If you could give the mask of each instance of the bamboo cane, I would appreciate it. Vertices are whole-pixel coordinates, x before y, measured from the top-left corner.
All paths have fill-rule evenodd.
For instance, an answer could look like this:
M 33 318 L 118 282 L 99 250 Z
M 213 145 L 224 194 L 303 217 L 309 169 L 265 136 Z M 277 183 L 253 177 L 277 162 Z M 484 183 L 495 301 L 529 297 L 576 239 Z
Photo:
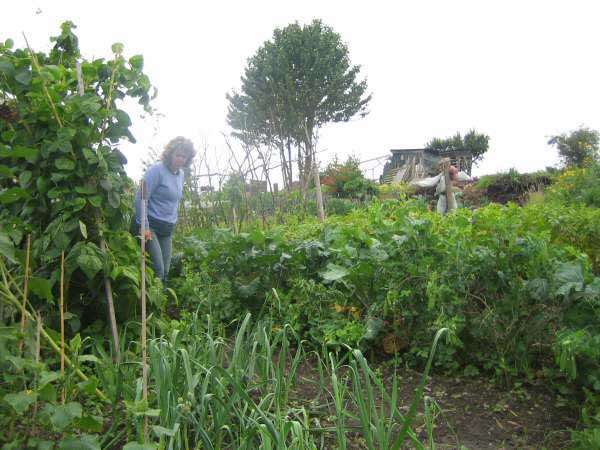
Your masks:
M 53 112 L 55 118 L 60 128 L 64 127 L 61 120 L 59 116 L 55 105 L 50 95 L 44 78 L 41 73 L 41 68 L 35 54 L 31 48 L 29 44 L 25 34 L 23 33 L 24 40 L 30 53 L 33 65 L 37 72 L 46 98 Z
M 141 292 L 141 340 L 142 362 L 142 376 L 143 398 L 146 402 L 148 397 L 147 376 L 147 359 L 146 336 L 146 282 L 145 257 L 146 225 L 145 227 L 146 217 L 145 192 L 145 185 L 142 179 L 140 186 L 140 202 L 141 208 L 140 215 L 141 229 L 140 227 L 141 239 L 141 284 L 140 288 Z M 144 418 L 144 440 L 147 440 L 148 436 L 148 419 L 146 415 Z
M 4 284 L 4 292 L 0 295 L 0 299 L 3 299 L 14 307 L 19 307 L 21 306 L 17 297 L 9 289 L 10 285 L 5 272 L 5 268 L 3 264 L 0 264 L 0 267 Z M 61 351 L 60 347 L 54 340 L 45 330 L 40 323 L 40 328 L 41 334 L 55 352 L 60 355 Z M 75 367 L 70 358 L 65 355 L 64 357 L 66 365 L 74 369 L 74 373 L 83 381 L 87 381 L 88 377 L 79 369 Z M 95 393 L 102 401 L 109 402 L 109 400 L 103 392 L 96 388 Z M 36 321 L 36 319 L 29 311 L 25 310 L 24 311 L 27 317 L 30 320 Z M 18 286 L 15 286 L 18 291 Z M 0 263 L 2 262 L 0 258 Z
M 24 332 L 26 314 L 25 313 L 27 300 L 28 282 L 30 255 L 31 234 L 28 234 L 27 238 L 26 249 L 26 253 L 25 270 L 24 279 L 23 296 L 21 310 L 20 332 L 23 336 Z M 22 337 L 19 339 L 18 350 L 20 356 L 23 348 L 23 338 Z
M 36 336 L 35 355 L 35 359 L 37 365 L 40 361 L 41 347 L 41 326 L 42 322 L 41 318 L 41 314 L 37 310 L 36 315 L 37 322 L 36 327 Z M 34 437 L 37 433 L 36 423 L 36 419 L 38 408 L 38 404 L 37 399 L 34 404 L 33 411 L 32 430 L 32 434 Z M 38 385 L 37 380 L 37 373 L 34 379 L 34 388 L 37 392 Z
M 65 379 L 64 375 L 65 369 L 65 347 L 64 324 L 64 251 L 62 251 L 61 254 L 60 282 L 60 352 L 60 369 L 61 377 L 63 384 L 61 394 L 61 400 L 62 404 L 65 404 L 66 397 L 65 392 Z

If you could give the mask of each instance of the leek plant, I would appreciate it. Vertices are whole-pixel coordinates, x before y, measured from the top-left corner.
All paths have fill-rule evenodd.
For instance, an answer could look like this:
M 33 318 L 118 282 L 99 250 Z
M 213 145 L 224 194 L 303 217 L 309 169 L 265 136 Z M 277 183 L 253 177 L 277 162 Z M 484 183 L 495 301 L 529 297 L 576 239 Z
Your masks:
M 332 404 L 326 406 L 337 412 L 336 427 L 320 428 L 311 409 L 290 402 L 290 394 L 295 384 L 298 367 L 306 356 L 301 342 L 289 325 L 275 330 L 269 322 L 260 322 L 252 326 L 250 314 L 241 322 L 233 340 L 217 337 L 209 315 L 204 323 L 195 314 L 189 324 L 164 336 L 149 341 L 151 390 L 150 405 L 158 410 L 157 424 L 151 428 L 163 448 L 170 450 L 201 448 L 216 449 L 310 450 L 324 447 L 323 434 L 335 434 L 339 449 L 347 449 L 347 433 L 360 431 L 369 449 L 399 449 L 405 439 L 410 439 L 414 448 L 425 448 L 418 440 L 410 425 L 421 397 L 441 331 L 436 336 L 427 367 L 407 416 L 401 414 L 398 402 L 399 378 L 394 374 L 391 386 L 386 387 L 370 368 L 360 350 L 351 350 L 347 364 L 341 364 L 332 353 L 328 355 L 328 367 L 318 358 L 317 363 L 322 383 L 327 381 L 322 374 L 328 370 L 331 389 L 323 387 L 330 393 Z

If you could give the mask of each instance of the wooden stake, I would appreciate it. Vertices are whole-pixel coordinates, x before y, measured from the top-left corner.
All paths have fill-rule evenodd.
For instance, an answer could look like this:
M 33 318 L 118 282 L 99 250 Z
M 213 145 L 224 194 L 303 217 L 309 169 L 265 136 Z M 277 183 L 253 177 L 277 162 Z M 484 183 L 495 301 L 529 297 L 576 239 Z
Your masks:
M 450 210 L 452 202 L 452 182 L 449 173 L 449 166 L 444 167 L 445 196 L 446 194 L 446 209 L 445 213 L 448 213 Z
M 111 331 L 113 344 L 114 360 L 118 365 L 121 362 L 120 349 L 113 298 L 111 281 L 106 271 L 104 274 L 104 284 L 109 313 L 109 318 L 111 326 Z M 76 72 L 78 83 L 78 94 L 83 97 L 84 94 L 84 86 L 80 61 L 76 61 Z M 98 228 L 100 231 L 100 248 L 103 254 L 106 254 L 106 246 L 104 238 L 102 234 L 102 222 L 98 208 L 96 210 L 96 220 Z
M 29 270 L 30 254 L 31 236 L 29 233 L 27 237 L 26 250 L 26 254 L 25 269 L 24 280 L 23 295 L 21 313 L 20 332 L 22 336 L 24 333 L 26 314 L 25 315 L 27 301 L 28 281 Z M 22 352 L 23 346 L 23 338 L 20 338 L 18 346 L 19 356 Z
M 142 179 L 140 187 L 140 202 L 141 206 L 140 217 L 141 226 L 140 230 L 141 236 L 141 284 L 140 288 L 141 292 L 141 340 L 142 362 L 142 376 L 143 398 L 146 402 L 148 397 L 147 376 L 147 359 L 146 336 L 146 283 L 145 260 L 145 239 L 146 229 L 145 224 L 146 218 L 145 195 L 145 184 Z M 145 415 L 144 422 L 144 440 L 148 440 L 148 419 Z
M 316 159 L 316 154 L 313 150 L 313 174 L 315 186 L 317 209 L 320 222 L 323 223 L 325 219 L 325 215 L 324 210 L 322 192 L 319 172 Z
M 35 358 L 36 364 L 39 364 L 40 360 L 41 348 L 41 336 L 42 322 L 40 313 L 36 310 L 36 317 L 37 321 L 36 326 L 36 335 Z M 32 430 L 32 434 L 34 437 L 37 433 L 36 422 L 36 417 L 38 409 L 38 403 L 37 400 L 34 404 L 33 411 Z M 38 385 L 37 380 L 37 373 L 34 380 L 34 388 L 37 392 Z
M 113 344 L 114 358 L 115 361 L 118 365 L 121 361 L 120 348 L 114 303 L 113 298 L 111 281 L 107 273 L 105 273 L 104 276 L 105 293 L 106 295 L 109 313 L 109 318 L 111 325 L 111 331 Z M 103 253 L 106 254 L 106 246 L 103 236 L 100 241 L 100 248 Z
M 60 368 L 61 378 L 63 382 L 63 385 L 61 393 L 61 400 L 62 404 L 65 404 L 66 397 L 65 392 L 65 378 L 64 374 L 65 370 L 65 353 L 64 318 L 64 250 L 61 253 L 60 285 Z
M 238 234 L 237 217 L 236 210 L 235 206 L 232 206 L 232 215 L 233 227 L 234 235 L 236 235 Z

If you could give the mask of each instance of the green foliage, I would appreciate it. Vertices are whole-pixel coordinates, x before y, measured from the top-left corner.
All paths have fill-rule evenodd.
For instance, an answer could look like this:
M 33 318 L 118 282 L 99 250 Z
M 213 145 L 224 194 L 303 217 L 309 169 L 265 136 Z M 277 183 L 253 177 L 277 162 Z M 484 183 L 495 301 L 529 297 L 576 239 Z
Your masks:
M 372 181 L 365 178 L 359 166 L 359 160 L 355 157 L 350 157 L 342 164 L 335 158 L 329 163 L 324 172 L 321 173 L 321 183 L 323 186 L 324 192 L 332 194 L 342 198 L 368 199 L 376 195 L 378 191 L 377 185 Z
M 473 163 L 476 164 L 482 160 L 484 155 L 489 148 L 489 136 L 477 132 L 475 129 L 471 130 L 463 136 L 457 132 L 454 136 L 442 139 L 443 138 L 434 138 L 425 145 L 426 148 L 430 148 L 442 151 L 451 150 L 467 150 L 471 152 L 473 156 Z
M 0 441 L 19 445 L 23 442 L 15 426 L 39 430 L 36 434 L 45 438 L 29 439 L 29 447 L 22 446 L 19 448 L 58 448 L 63 449 L 81 448 L 100 449 L 98 435 L 103 429 L 103 418 L 97 414 L 98 410 L 85 412 L 82 403 L 95 400 L 95 383 L 91 389 L 87 386 L 93 379 L 89 378 L 88 383 L 74 384 L 71 379 L 73 373 L 67 369 L 66 376 L 62 377 L 60 372 L 50 369 L 58 361 L 51 356 L 46 359 L 49 363 L 37 362 L 27 356 L 31 350 L 30 342 L 26 342 L 24 356 L 15 356 L 19 336 L 18 327 L 3 327 L 0 339 L 0 348 L 2 380 L 0 410 L 2 417 L 0 421 L 4 428 L 0 435 Z M 67 352 L 77 358 L 81 343 L 80 339 L 75 339 L 67 348 Z M 58 393 L 63 387 L 71 399 L 64 404 L 57 404 Z M 81 361 L 96 361 L 92 355 L 80 355 Z M 54 447 L 54 442 L 59 442 L 58 447 Z
M 474 184 L 474 189 L 482 195 L 488 200 L 499 203 L 506 203 L 510 201 L 521 204 L 525 203 L 532 192 L 543 191 L 545 187 L 552 184 L 554 175 L 548 172 L 519 173 L 516 169 L 512 168 L 507 172 L 483 176 Z
M 551 336 L 562 313 L 560 303 L 568 284 L 556 285 L 561 264 L 585 260 L 584 250 L 592 253 L 595 249 L 584 246 L 575 251 L 564 229 L 572 224 L 573 210 L 550 205 L 527 208 L 490 206 L 471 213 L 464 212 L 442 219 L 425 211 L 420 202 L 395 203 L 388 201 L 372 207 L 366 212 L 357 211 L 342 219 L 331 219 L 322 227 L 312 228 L 309 234 L 293 230 L 303 238 L 292 240 L 281 231 L 244 233 L 237 235 L 221 230 L 198 241 L 188 243 L 186 260 L 191 272 L 207 272 L 209 279 L 218 284 L 231 279 L 231 290 L 227 290 L 227 301 L 256 312 L 275 302 L 270 294 L 275 288 L 278 300 L 277 315 L 281 320 L 305 324 L 301 329 L 315 336 L 323 336 L 330 332 L 324 322 L 350 318 L 356 313 L 347 308 L 356 307 L 358 317 L 373 316 L 392 321 L 401 320 L 403 329 L 410 341 L 410 354 L 417 361 L 423 357 L 424 333 L 436 326 L 446 326 L 453 332 L 454 344 L 442 352 L 437 364 L 453 370 L 468 362 L 500 376 L 511 376 L 549 361 L 553 356 L 547 353 L 544 359 L 533 349 L 541 336 Z M 323 310 L 311 313 L 300 296 L 298 286 L 312 293 L 311 298 L 327 298 L 327 288 L 331 293 L 326 303 L 316 302 Z M 579 234 L 579 242 L 584 242 L 584 233 L 596 240 L 597 232 L 592 228 L 584 229 L 583 222 L 574 233 Z M 297 305 L 307 310 L 305 316 L 298 316 Z M 588 285 L 590 265 L 585 268 Z
M 413 185 L 407 183 L 397 182 L 393 182 L 391 183 L 378 185 L 379 193 L 378 197 L 381 199 L 386 199 L 405 200 L 409 196 L 415 193 L 416 187 Z
M 81 313 L 87 302 L 98 302 L 102 287 L 101 273 L 113 274 L 115 282 L 120 275 L 131 272 L 136 250 L 132 239 L 127 232 L 127 220 L 131 207 L 130 193 L 132 186 L 124 171 L 125 158 L 117 147 L 121 139 L 135 140 L 129 130 L 131 121 L 126 112 L 119 108 L 121 100 L 134 99 L 149 112 L 149 79 L 142 71 L 143 59 L 141 54 L 125 59 L 122 44 L 113 46 L 114 56 L 111 60 L 97 59 L 90 61 L 81 58 L 73 23 L 65 22 L 61 27 L 61 34 L 51 39 L 55 44 L 49 54 L 37 53 L 0 44 L 0 96 L 4 113 L 0 118 L 0 239 L 3 255 L 14 260 L 7 248 L 23 246 L 25 235 L 32 234 L 31 270 L 40 280 L 31 292 L 40 300 L 52 301 L 50 290 L 57 293 L 61 252 L 65 252 L 71 309 Z M 123 278 L 123 292 L 135 292 L 133 276 Z M 77 62 L 81 67 L 81 80 L 77 75 Z M 17 252 L 18 259 L 22 262 L 24 254 Z M 110 246 L 118 241 L 124 247 Z M 108 245 L 108 251 L 101 251 L 102 245 Z M 83 90 L 79 92 L 78 81 Z
M 593 162 L 581 168 L 571 168 L 564 171 L 557 177 L 555 184 L 548 192 L 548 200 L 556 200 L 562 203 L 583 205 L 597 208 L 600 207 L 600 185 L 597 183 L 600 175 L 600 163 L 596 162 Z
M 571 166 L 582 167 L 595 161 L 597 161 L 600 142 L 600 132 L 586 127 L 582 127 L 567 134 L 562 134 L 553 136 L 549 139 L 548 144 L 554 146 L 558 151 L 559 156 L 565 166 Z
M 432 329 L 449 328 L 445 346 L 439 350 L 434 366 L 450 373 L 487 374 L 504 383 L 520 378 L 546 377 L 548 384 L 582 402 L 590 426 L 595 426 L 600 375 L 596 361 L 600 333 L 598 259 L 600 252 L 600 220 L 597 209 L 546 202 L 523 206 L 494 204 L 472 211 L 461 210 L 444 218 L 429 212 L 422 202 L 413 200 L 379 202 L 364 210 L 354 210 L 344 217 L 331 217 L 322 225 L 296 225 L 276 230 L 236 234 L 224 229 L 188 244 L 185 261 L 190 273 L 207 273 L 205 286 L 220 285 L 231 279 L 230 289 L 213 296 L 212 305 L 218 305 L 222 294 L 224 309 L 263 311 L 280 327 L 288 323 L 317 348 L 324 343 L 334 347 L 349 345 L 380 352 L 390 348 L 411 364 L 422 365 L 428 355 L 428 342 Z
M 315 430 L 310 405 L 299 404 L 291 395 L 296 387 L 299 366 L 309 360 L 321 374 L 323 384 L 326 376 L 336 380 L 336 400 L 354 410 L 377 407 L 372 392 L 362 392 L 363 382 L 375 386 L 388 407 L 386 413 L 377 413 L 377 431 L 366 426 L 359 432 L 367 442 L 392 443 L 396 449 L 408 438 L 419 448 L 424 448 L 418 440 L 411 423 L 429 371 L 428 366 L 407 416 L 403 415 L 397 400 L 398 376 L 393 376 L 393 392 L 369 366 L 360 351 L 356 350 L 342 360 L 330 353 L 323 354 L 328 364 L 317 354 L 312 356 L 305 353 L 304 343 L 289 325 L 278 327 L 267 321 L 252 322 L 250 315 L 236 322 L 236 331 L 230 336 L 209 316 L 201 317 L 197 314 L 186 314 L 182 321 L 152 322 L 159 334 L 150 337 L 148 344 L 150 383 L 148 401 L 140 399 L 141 385 L 135 374 L 135 357 L 115 367 L 102 352 L 100 342 L 89 339 L 73 342 L 67 352 L 82 351 L 78 358 L 89 363 L 88 371 L 97 373 L 103 388 L 114 389 L 110 394 L 113 400 L 110 408 L 97 403 L 86 391 L 67 389 L 68 401 L 63 404 L 56 403 L 56 391 L 61 388 L 63 379 L 59 373 L 49 371 L 45 364 L 4 354 L 0 362 L 4 379 L 0 389 L 3 400 L 0 404 L 2 430 L 0 436 L 6 448 L 93 449 L 122 447 L 128 449 L 187 449 L 200 442 L 203 448 L 235 448 L 242 449 L 271 448 L 297 450 L 316 447 L 324 430 Z M 343 424 L 356 416 L 346 410 L 337 412 L 338 436 L 357 431 Z M 141 435 L 141 424 L 145 419 L 149 422 L 150 437 L 145 442 Z M 34 389 L 4 395 L 4 391 L 24 384 Z M 9 345 L 0 337 L 0 351 L 17 349 L 15 339 Z M 102 410 L 110 413 L 110 427 L 106 429 Z M 344 361 L 352 367 L 355 377 L 348 378 Z M 37 437 L 27 438 L 27 431 L 35 428 Z M 392 433 L 399 423 L 403 429 L 401 434 Z M 438 333 L 430 358 L 432 360 L 439 337 Z M 128 346 L 139 347 L 139 342 L 131 341 Z M 94 348 L 100 352 L 97 357 L 90 353 Z M 29 413 L 35 404 L 36 414 Z

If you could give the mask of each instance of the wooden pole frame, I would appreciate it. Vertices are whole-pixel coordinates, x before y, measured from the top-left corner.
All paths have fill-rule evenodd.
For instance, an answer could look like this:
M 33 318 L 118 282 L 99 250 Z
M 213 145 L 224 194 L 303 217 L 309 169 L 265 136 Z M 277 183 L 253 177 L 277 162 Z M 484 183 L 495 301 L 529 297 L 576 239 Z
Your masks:
M 25 268 L 24 281 L 22 303 L 21 312 L 20 331 L 21 335 L 24 335 L 24 331 L 26 318 L 26 307 L 28 292 L 28 283 L 30 260 L 31 234 L 28 234 L 26 244 L 26 255 Z M 23 349 L 23 337 L 21 337 L 19 341 L 18 348 L 19 354 L 21 354 Z
M 65 381 L 65 340 L 64 317 L 64 251 L 62 251 L 61 254 L 60 281 L 60 369 L 61 377 L 63 384 L 61 395 L 61 401 L 64 405 L 66 400 Z
M 141 341 L 142 363 L 142 382 L 143 398 L 147 403 L 148 395 L 148 379 L 147 356 L 147 341 L 146 304 L 146 270 L 145 257 L 146 225 L 145 184 L 142 179 L 140 186 L 140 201 L 141 209 L 140 214 L 141 254 L 141 284 L 140 288 L 141 294 Z M 148 439 L 148 417 L 144 416 L 144 440 Z

